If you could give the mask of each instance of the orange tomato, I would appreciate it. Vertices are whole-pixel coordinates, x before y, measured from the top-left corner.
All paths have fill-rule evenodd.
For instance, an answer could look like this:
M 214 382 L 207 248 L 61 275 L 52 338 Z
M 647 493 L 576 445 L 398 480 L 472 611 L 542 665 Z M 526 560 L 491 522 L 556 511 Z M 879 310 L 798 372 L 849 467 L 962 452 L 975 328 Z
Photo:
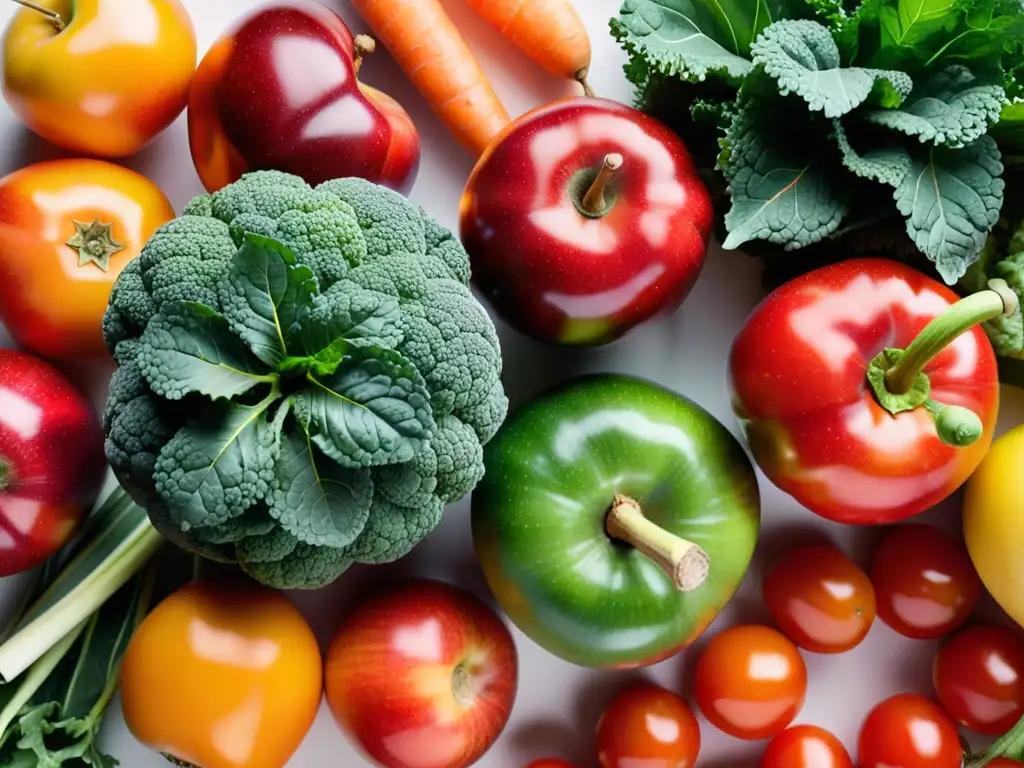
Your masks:
M 322 660 L 316 639 L 300 612 L 280 593 L 257 586 L 197 581 L 184 587 L 159 604 L 143 622 L 130 642 L 123 664 L 120 684 L 125 722 L 138 741 L 180 761 L 204 768 L 283 768 L 310 729 L 322 697 Z
M 19 345 L 41 356 L 60 359 L 104 357 L 107 353 L 102 338 L 101 323 L 112 285 L 125 265 L 136 256 L 156 228 L 174 217 L 174 209 L 162 191 L 138 173 L 100 160 L 55 160 L 29 166 L 0 179 L 0 318 Z
M 657 685 L 647 682 L 637 682 L 623 688 L 610 703 L 599 720 L 596 732 L 596 746 L 598 762 L 601 768 L 629 768 L 639 766 L 646 768 L 692 768 L 696 763 L 701 744 L 701 736 L 697 720 L 689 706 L 675 694 Z
M 712 725 L 735 738 L 757 740 L 773 737 L 785 730 L 803 707 L 807 686 L 807 673 L 805 664 L 796 646 L 780 632 L 767 627 L 755 625 L 741 625 L 729 628 L 712 637 L 699 658 L 696 670 L 696 697 L 698 705 Z
M 197 48 L 193 23 L 179 0 L 35 0 L 39 5 L 56 13 L 61 20 L 61 32 L 47 14 L 26 8 L 18 12 L 9 26 L 3 41 L 3 93 L 12 110 L 31 130 L 55 144 L 78 152 L 107 157 L 122 157 L 135 153 L 183 111 L 196 66 Z

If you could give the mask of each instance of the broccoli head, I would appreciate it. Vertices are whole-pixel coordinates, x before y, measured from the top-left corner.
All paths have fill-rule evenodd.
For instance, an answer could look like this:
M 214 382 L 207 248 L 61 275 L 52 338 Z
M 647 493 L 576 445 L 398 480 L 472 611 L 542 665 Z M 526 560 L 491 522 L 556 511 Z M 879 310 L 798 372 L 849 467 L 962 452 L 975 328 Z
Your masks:
M 121 484 L 171 542 L 212 559 L 237 563 L 258 581 L 280 588 L 317 588 L 334 580 L 352 563 L 382 564 L 403 557 L 440 522 L 444 506 L 469 494 L 484 474 L 482 447 L 500 427 L 509 406 L 501 382 L 501 352 L 492 322 L 469 290 L 469 258 L 451 233 L 402 196 L 361 179 L 339 179 L 313 188 L 289 174 L 262 170 L 221 190 L 192 200 L 180 217 L 159 228 L 114 284 L 103 326 L 105 341 L 118 363 L 104 415 L 107 457 Z

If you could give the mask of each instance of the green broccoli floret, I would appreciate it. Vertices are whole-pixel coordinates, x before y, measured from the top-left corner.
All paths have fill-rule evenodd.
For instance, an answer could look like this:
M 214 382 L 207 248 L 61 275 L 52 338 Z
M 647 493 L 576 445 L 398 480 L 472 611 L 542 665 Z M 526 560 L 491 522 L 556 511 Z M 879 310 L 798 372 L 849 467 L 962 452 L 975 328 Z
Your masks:
M 103 417 L 108 458 L 124 488 L 148 511 L 155 527 L 175 544 L 213 559 L 236 562 L 255 579 L 280 588 L 314 588 L 335 580 L 352 562 L 381 563 L 400 559 L 439 524 L 445 504 L 466 496 L 483 476 L 483 448 L 507 414 L 508 402 L 501 385 L 501 354 L 493 324 L 469 290 L 469 257 L 453 235 L 400 195 L 360 179 L 337 179 L 313 189 L 295 176 L 261 170 L 215 193 L 194 198 L 182 216 L 159 228 L 138 257 L 124 269 L 112 290 L 103 335 L 118 364 Z

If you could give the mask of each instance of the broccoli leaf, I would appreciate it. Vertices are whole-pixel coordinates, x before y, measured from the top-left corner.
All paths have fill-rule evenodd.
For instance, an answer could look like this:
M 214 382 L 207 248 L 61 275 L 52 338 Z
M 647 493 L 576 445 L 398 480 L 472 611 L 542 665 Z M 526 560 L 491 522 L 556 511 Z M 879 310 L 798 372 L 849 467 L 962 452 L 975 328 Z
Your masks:
M 213 398 L 232 398 L 248 391 L 259 384 L 272 383 L 276 376 L 266 373 L 264 366 L 232 332 L 226 318 L 203 305 L 193 302 L 174 302 L 165 305 L 146 327 L 137 359 L 138 366 L 155 394 L 175 401 L 190 393 L 200 393 Z
M 340 339 L 346 340 L 355 345 L 376 345 L 391 348 L 401 341 L 402 335 L 399 325 L 401 313 L 397 300 L 375 291 L 367 290 L 349 281 L 342 281 L 336 285 L 318 301 L 316 308 L 303 328 L 300 341 L 307 354 L 314 355 L 327 348 Z
M 911 91 L 912 81 L 905 73 L 841 66 L 840 52 L 827 27 L 811 20 L 784 20 L 772 24 L 752 46 L 753 62 L 775 79 L 782 94 L 794 93 L 800 96 L 813 111 L 823 111 L 826 117 L 835 118 L 846 114 L 873 96 L 884 106 L 898 106 Z
M 276 433 L 267 420 L 266 411 L 279 394 L 275 392 L 259 404 L 252 407 L 229 402 L 220 418 L 196 420 L 182 428 L 163 446 L 157 459 L 154 474 L 157 490 L 166 503 L 173 519 L 184 533 L 195 527 L 216 526 L 241 515 L 255 503 L 265 498 L 274 475 L 274 462 L 280 445 L 275 442 Z
M 353 469 L 340 466 L 319 452 L 305 433 L 295 428 L 282 441 L 270 502 L 270 513 L 295 538 L 306 544 L 342 548 L 354 542 L 366 525 L 373 495 L 373 486 L 368 469 Z
M 980 83 L 977 77 L 966 66 L 953 64 L 937 71 L 915 89 L 908 101 L 900 109 L 881 109 L 867 110 L 861 113 L 865 120 L 919 139 L 923 143 L 944 144 L 951 147 L 961 147 L 972 142 L 987 132 L 990 125 L 999 120 L 1005 97 L 1002 86 Z
M 255 355 L 267 365 L 276 366 L 287 356 L 289 349 L 313 307 L 318 288 L 313 272 L 309 267 L 297 263 L 295 255 L 286 247 L 272 239 L 247 233 L 244 242 L 233 258 L 227 274 L 221 282 L 219 292 L 225 315 L 233 332 L 249 345 Z
M 702 81 L 710 74 L 717 74 L 738 82 L 752 67 L 746 57 L 751 43 L 765 26 L 771 22 L 770 12 L 763 0 L 724 0 L 720 3 L 713 0 L 624 0 L 619 16 L 611 22 L 613 36 L 623 44 L 630 56 L 642 58 L 647 66 L 655 71 L 693 81 Z
M 295 396 L 295 413 L 314 444 L 330 458 L 346 467 L 359 468 L 405 462 L 413 458 L 434 428 L 429 392 L 417 369 L 402 354 L 380 347 L 353 347 L 345 356 L 336 372 L 329 377 L 307 376 L 310 386 Z
M 1004 181 L 1000 178 L 1003 168 L 998 147 L 991 136 L 983 136 L 964 148 L 955 150 L 944 147 L 918 146 L 912 150 L 910 168 L 895 192 L 897 208 L 907 219 L 907 232 L 921 251 L 934 261 L 939 273 L 947 283 L 954 284 L 978 257 L 992 228 L 996 224 L 1003 201 Z
M 861 153 L 854 146 L 842 121 L 836 120 L 834 124 L 834 137 L 841 151 L 843 165 L 859 177 L 888 184 L 895 187 L 901 183 L 910 167 L 910 155 L 902 145 L 892 141 L 876 146 Z

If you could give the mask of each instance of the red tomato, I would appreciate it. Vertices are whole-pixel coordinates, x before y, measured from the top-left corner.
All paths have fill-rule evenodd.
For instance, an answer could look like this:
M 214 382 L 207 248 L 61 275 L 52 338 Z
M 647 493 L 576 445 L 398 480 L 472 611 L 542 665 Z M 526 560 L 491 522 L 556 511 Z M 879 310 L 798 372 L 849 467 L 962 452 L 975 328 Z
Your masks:
M 882 702 L 870 712 L 861 727 L 858 758 L 860 768 L 961 768 L 963 755 L 955 724 L 939 706 L 923 696 L 912 694 L 899 694 Z
M 617 694 L 598 721 L 596 737 L 597 756 L 600 768 L 691 768 L 696 762 L 701 742 L 699 726 L 691 709 L 681 698 L 661 687 L 645 681 L 627 686 Z
M 558 758 L 541 758 L 543 759 L 535 760 L 525 767 L 527 768 L 576 768 L 573 764 L 566 760 Z
M 1004 757 L 999 757 L 986 764 L 986 768 L 1016 768 L 1024 764 L 1012 759 Z
M 710 722 L 725 733 L 741 739 L 760 740 L 777 735 L 787 727 L 800 711 L 806 695 L 807 677 L 805 664 L 796 646 L 780 632 L 764 626 L 740 625 L 723 631 L 710 640 L 701 655 L 696 669 L 696 696 L 699 707 Z
M 767 605 L 780 629 L 801 648 L 818 653 L 842 653 L 858 645 L 867 634 L 874 620 L 876 611 L 874 589 L 867 575 L 842 552 L 833 546 L 814 545 L 795 548 L 784 554 L 765 577 L 763 589 Z
M 798 725 L 785 730 L 770 743 L 761 759 L 760 768 L 853 768 L 853 764 L 846 749 L 834 735 L 824 729 L 811 725 Z
M 933 679 L 937 696 L 948 713 L 961 724 L 978 733 L 995 736 L 1004 734 L 1024 716 L 1024 640 L 1016 630 L 1001 626 L 977 626 L 963 630 L 949 639 L 938 651 L 933 668 Z
M 904 636 L 917 639 L 939 638 L 958 628 L 973 612 L 982 595 L 983 587 L 963 543 L 947 533 L 923 524 L 911 524 L 894 528 L 879 546 L 870 570 L 870 575 L 876 594 L 878 616 L 893 629 Z

